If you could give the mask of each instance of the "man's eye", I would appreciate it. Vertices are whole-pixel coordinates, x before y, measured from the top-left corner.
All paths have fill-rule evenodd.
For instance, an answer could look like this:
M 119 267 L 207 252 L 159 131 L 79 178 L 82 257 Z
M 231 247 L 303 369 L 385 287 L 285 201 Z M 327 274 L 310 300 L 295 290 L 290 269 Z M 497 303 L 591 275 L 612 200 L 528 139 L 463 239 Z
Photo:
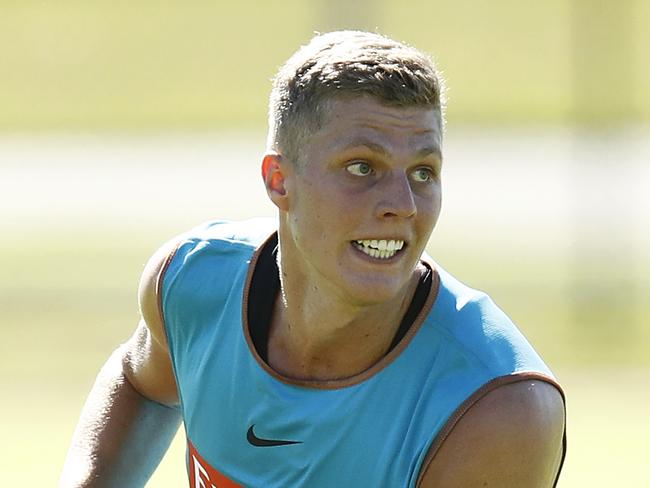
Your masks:
M 434 179 L 434 175 L 432 170 L 428 168 L 419 168 L 413 171 L 411 176 L 414 181 L 420 183 L 424 183 L 432 181 Z
M 356 176 L 366 176 L 372 173 L 373 171 L 371 167 L 368 163 L 364 162 L 355 162 L 346 166 L 346 170 L 350 173 Z

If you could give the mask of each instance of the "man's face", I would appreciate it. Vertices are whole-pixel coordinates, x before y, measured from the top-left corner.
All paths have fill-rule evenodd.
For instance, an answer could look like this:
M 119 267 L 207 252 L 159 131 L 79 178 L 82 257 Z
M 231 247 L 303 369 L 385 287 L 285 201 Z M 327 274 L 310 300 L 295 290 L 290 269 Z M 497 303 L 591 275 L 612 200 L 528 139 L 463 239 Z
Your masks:
M 310 285 L 327 287 L 355 305 L 365 305 L 386 301 L 405 290 L 439 216 L 441 204 L 441 135 L 439 112 L 433 109 L 420 107 L 398 108 L 385 106 L 371 97 L 332 100 L 323 128 L 310 138 L 301 152 L 301 160 L 286 179 L 288 205 L 282 220 L 282 262 L 299 267 L 309 278 Z

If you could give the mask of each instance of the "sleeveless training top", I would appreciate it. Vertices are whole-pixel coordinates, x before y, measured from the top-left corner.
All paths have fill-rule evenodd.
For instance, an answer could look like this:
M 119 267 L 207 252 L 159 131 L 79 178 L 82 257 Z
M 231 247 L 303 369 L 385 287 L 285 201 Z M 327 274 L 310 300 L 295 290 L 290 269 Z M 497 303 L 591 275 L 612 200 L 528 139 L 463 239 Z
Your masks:
M 557 386 L 551 372 L 512 322 L 484 293 L 466 287 L 425 256 L 422 262 L 433 270 L 435 278 L 424 306 L 403 339 L 373 367 L 348 379 L 328 381 L 302 381 L 285 378 L 270 368 L 256 351 L 251 340 L 247 316 L 250 283 L 262 244 L 275 232 L 274 220 L 258 219 L 237 223 L 211 222 L 186 234 L 168 260 L 159 285 L 160 303 L 177 382 L 188 443 L 187 462 L 191 488 L 234 487 L 416 487 L 428 451 L 437 449 L 463 413 L 486 392 L 505 383 L 535 378 Z

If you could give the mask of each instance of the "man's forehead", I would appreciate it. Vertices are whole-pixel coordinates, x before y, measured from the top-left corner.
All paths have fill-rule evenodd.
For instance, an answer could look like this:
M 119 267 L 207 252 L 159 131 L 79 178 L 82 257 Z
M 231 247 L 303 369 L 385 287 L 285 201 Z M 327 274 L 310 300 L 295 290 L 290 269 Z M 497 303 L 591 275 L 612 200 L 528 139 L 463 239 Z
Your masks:
M 373 97 L 365 96 L 338 98 L 331 99 L 325 106 L 322 128 L 329 125 L 345 123 L 356 126 L 372 128 L 380 130 L 387 127 L 400 128 L 417 132 L 433 132 L 433 135 L 440 134 L 442 126 L 440 109 L 427 105 L 411 105 L 403 106 L 383 102 Z
M 402 107 L 390 106 L 371 101 L 354 99 L 347 102 L 338 100 L 329 107 L 325 123 L 319 132 L 313 136 L 317 139 L 326 139 L 338 149 L 345 149 L 357 146 L 364 146 L 376 152 L 386 152 L 388 147 L 395 143 L 406 144 L 414 151 L 424 154 L 434 153 L 441 157 L 442 133 L 439 111 L 432 107 L 424 106 L 412 106 Z

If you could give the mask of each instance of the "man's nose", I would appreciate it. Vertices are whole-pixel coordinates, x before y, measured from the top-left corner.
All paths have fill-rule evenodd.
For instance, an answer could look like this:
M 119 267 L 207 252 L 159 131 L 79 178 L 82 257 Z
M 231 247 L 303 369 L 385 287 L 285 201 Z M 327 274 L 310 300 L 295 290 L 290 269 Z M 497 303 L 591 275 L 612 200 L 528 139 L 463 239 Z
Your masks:
M 379 200 L 376 209 L 376 215 L 381 218 L 394 217 L 408 218 L 414 216 L 417 210 L 413 193 L 408 176 L 404 171 L 396 171 L 388 174 L 383 178 L 381 184 L 377 186 L 380 193 Z

